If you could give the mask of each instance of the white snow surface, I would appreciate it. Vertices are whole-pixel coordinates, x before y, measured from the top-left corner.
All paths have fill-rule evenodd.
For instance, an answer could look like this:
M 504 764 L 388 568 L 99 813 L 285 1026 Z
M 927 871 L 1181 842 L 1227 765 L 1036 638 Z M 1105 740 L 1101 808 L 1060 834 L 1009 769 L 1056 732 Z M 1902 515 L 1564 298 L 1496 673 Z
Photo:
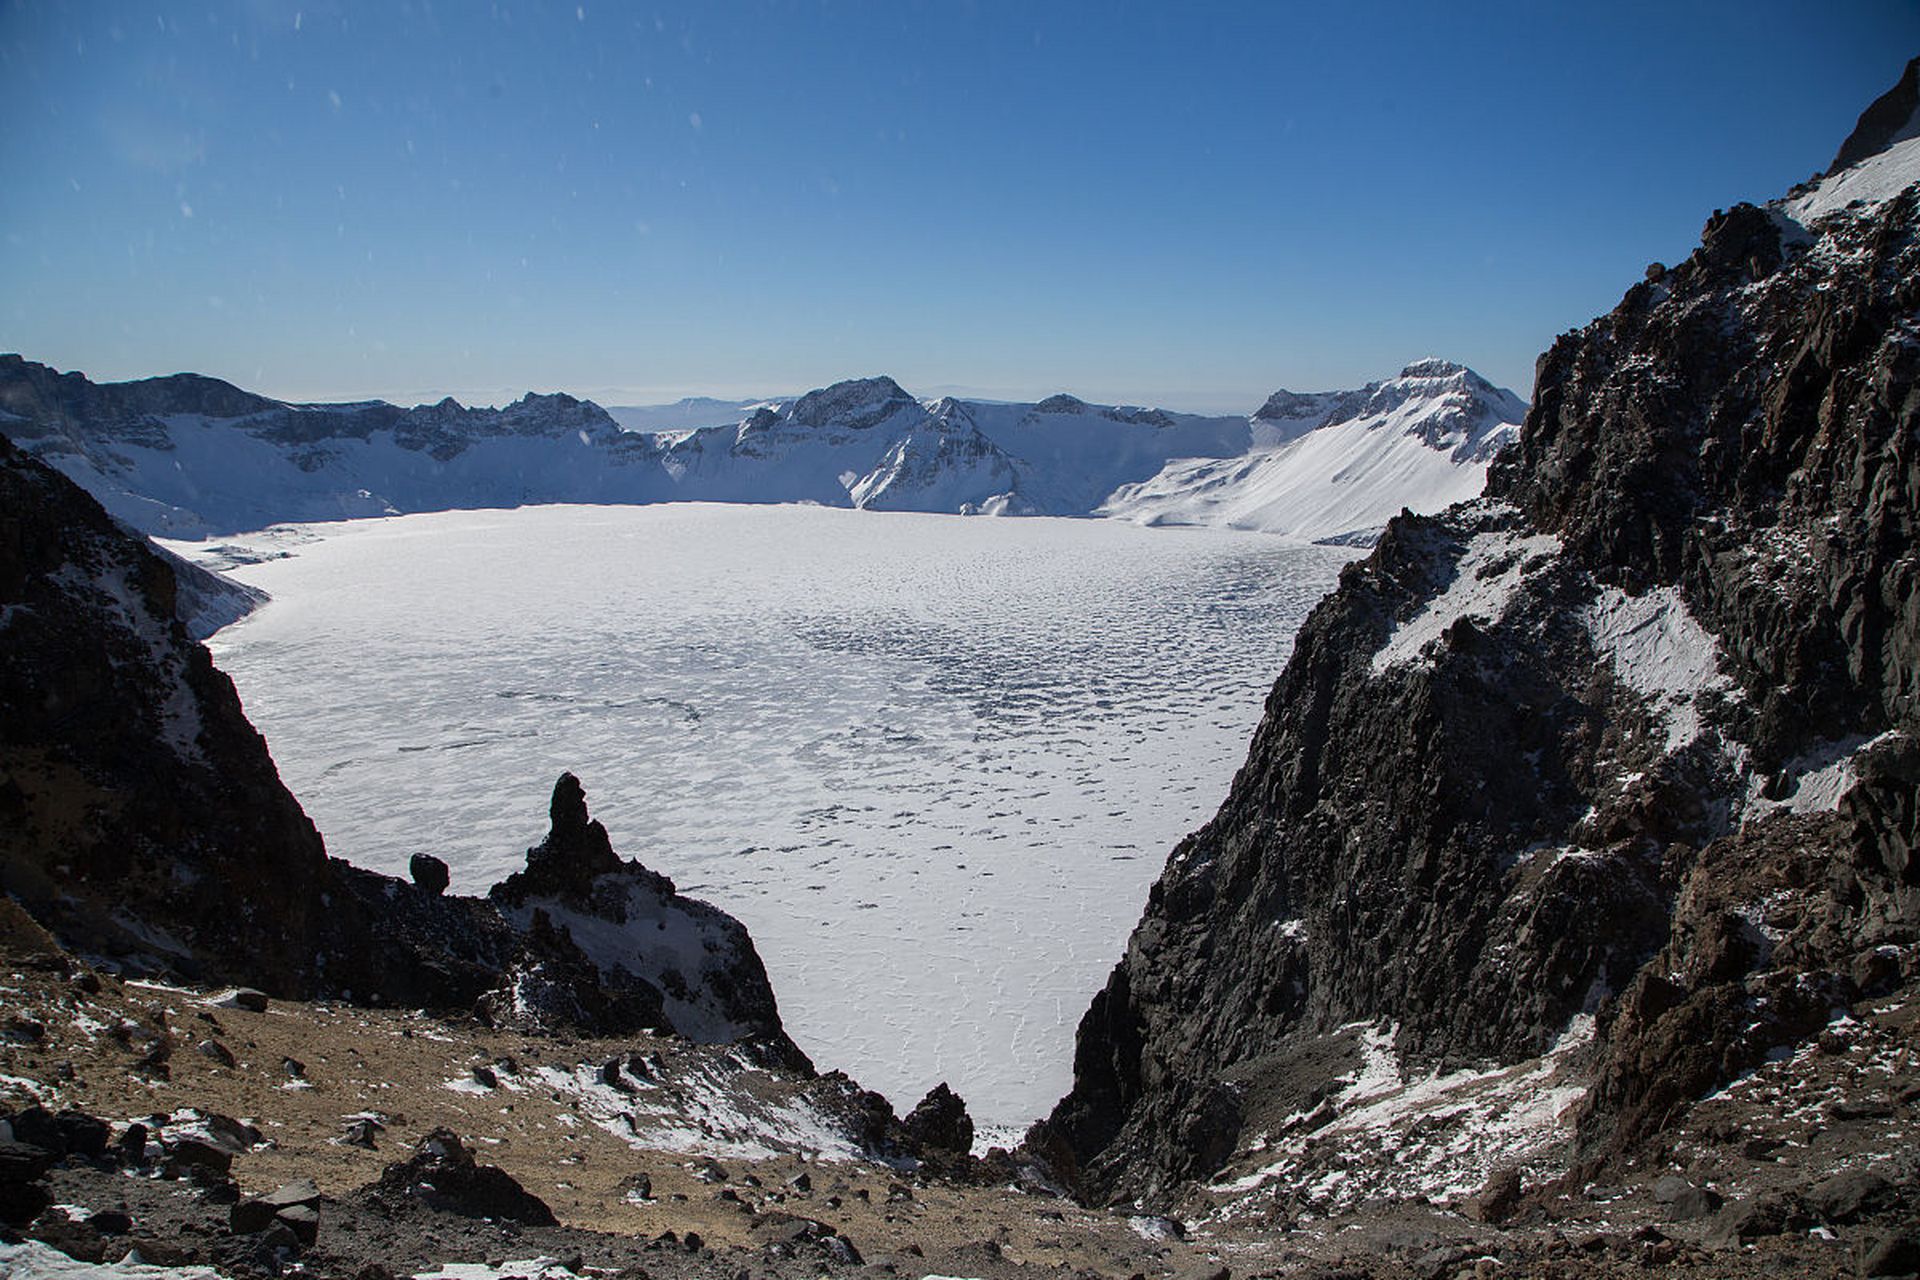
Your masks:
M 1895 142 L 1885 150 L 1822 180 L 1806 193 L 1785 201 L 1781 207 L 1788 216 L 1805 225 L 1858 201 L 1867 206 L 1876 205 L 1901 193 L 1920 179 L 1920 134 L 1915 133 L 1920 122 L 1912 122 L 1903 133 L 1916 134 Z
M 1492 457 L 1518 433 L 1527 406 L 1516 397 L 1487 383 L 1462 366 L 1431 358 L 1409 366 L 1399 377 L 1353 392 L 1290 398 L 1283 416 L 1255 420 L 1257 447 L 1241 457 L 1176 459 L 1145 481 L 1121 486 L 1099 505 L 1098 513 L 1146 524 L 1207 524 L 1275 532 L 1309 540 L 1352 538 L 1376 532 L 1404 508 L 1428 514 L 1479 495 Z
M 788 1032 L 824 1067 L 839 1067 L 906 1106 L 948 1079 L 982 1124 L 1019 1124 L 1039 1116 L 1068 1088 L 1072 1027 L 1120 951 L 1170 847 L 1217 808 L 1305 612 L 1328 590 L 1350 552 L 1223 530 L 1146 530 L 1111 520 L 993 520 L 791 507 L 676 504 L 443 513 L 281 529 L 207 552 L 274 600 L 210 642 L 288 781 L 339 857 L 402 876 L 414 851 L 444 857 L 459 891 L 478 892 L 521 866 L 525 849 L 543 836 L 553 778 L 573 769 L 616 847 L 742 920 L 766 963 Z
M 220 1274 L 212 1268 L 201 1266 L 162 1266 L 127 1260 L 95 1264 L 77 1260 L 46 1244 L 30 1240 L 19 1244 L 0 1243 L 0 1275 L 10 1280 L 221 1280 Z M 131 1257 L 138 1259 L 137 1241 L 129 1241 L 128 1246 Z
M 724 1159 L 763 1160 L 791 1154 L 832 1161 L 870 1159 L 842 1124 L 834 1124 L 810 1099 L 783 1079 L 731 1057 L 724 1060 L 677 1062 L 669 1084 L 621 1067 L 618 1087 L 606 1082 L 599 1067 L 585 1063 L 572 1068 L 540 1067 L 514 1072 L 495 1067 L 498 1091 L 561 1096 L 574 1114 L 639 1150 Z M 465 1077 L 444 1082 L 443 1089 L 488 1097 L 496 1091 Z
M 495 1263 L 443 1263 L 433 1268 L 413 1273 L 413 1280 L 577 1280 L 577 1273 L 559 1260 L 543 1255 L 534 1258 L 502 1261 Z
M 659 984 L 660 974 L 678 972 L 686 982 L 684 996 L 662 987 L 663 1006 L 676 1031 L 697 1043 L 730 1043 L 748 1036 L 752 1028 L 731 1019 L 714 995 L 711 977 L 724 974 L 734 957 L 732 941 L 717 919 L 697 915 L 665 899 L 646 885 L 630 884 L 626 897 L 626 918 L 623 923 L 578 910 L 552 898 L 532 898 L 506 913 L 522 931 L 530 927 L 536 910 L 545 911 L 554 924 L 565 928 L 576 945 L 605 974 L 621 970 Z
M 1655 588 L 1635 597 L 1611 587 L 1602 589 L 1580 617 L 1598 652 L 1608 660 L 1620 681 L 1649 700 L 1662 717 L 1667 728 L 1666 751 L 1675 751 L 1698 738 L 1702 729 L 1698 701 L 1704 693 L 1732 691 L 1734 682 L 1719 671 L 1719 647 L 1713 636 L 1694 619 L 1675 587 Z
M 1552 534 L 1521 536 L 1500 530 L 1473 535 L 1458 561 L 1454 579 L 1413 617 L 1395 627 L 1382 647 L 1372 657 L 1372 670 L 1378 674 L 1396 666 L 1426 661 L 1426 650 L 1463 617 L 1485 625 L 1500 621 L 1531 565 L 1560 551 L 1560 540 Z
M 1875 738 L 1855 736 L 1830 743 L 1789 762 L 1785 770 L 1793 788 L 1779 799 L 1768 799 L 1759 792 L 1765 779 L 1757 775 L 1750 780 L 1752 789 L 1742 811 L 1743 820 L 1753 820 L 1781 810 L 1799 815 L 1835 811 L 1858 777 L 1856 761 L 1863 751 L 1890 739 L 1903 736 L 1900 730 L 1889 730 Z

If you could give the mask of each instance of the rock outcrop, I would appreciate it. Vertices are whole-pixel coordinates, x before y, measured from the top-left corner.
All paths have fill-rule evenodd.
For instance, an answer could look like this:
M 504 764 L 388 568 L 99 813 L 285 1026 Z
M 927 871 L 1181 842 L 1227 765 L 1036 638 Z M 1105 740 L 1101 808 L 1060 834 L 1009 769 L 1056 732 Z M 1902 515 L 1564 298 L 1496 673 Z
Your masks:
M 1366 1096 L 1370 1078 L 1434 1073 L 1431 1089 L 1537 1058 L 1566 1096 L 1532 1108 L 1559 1154 L 1528 1165 L 1530 1177 L 1642 1154 L 1710 1088 L 1817 1033 L 1850 1002 L 1920 982 L 1920 554 L 1920 187 L 1799 225 L 1787 205 L 1716 213 L 1694 255 L 1546 353 L 1519 446 L 1495 465 L 1486 497 L 1432 518 L 1400 517 L 1307 622 L 1220 814 L 1174 850 L 1123 959 L 1079 1026 L 1074 1087 L 1030 1142 L 1093 1200 L 1162 1202 L 1226 1165 L 1328 1124 L 1340 1099 Z
M 506 985 L 484 999 L 482 1007 L 496 1024 L 540 1029 L 591 1024 L 605 1034 L 665 1027 L 702 1043 L 752 1042 L 779 1064 L 811 1074 L 811 1064 L 783 1030 L 765 969 L 744 926 L 715 906 L 677 894 L 672 879 L 616 854 L 604 826 L 589 816 L 583 786 L 568 772 L 556 782 L 550 807 L 551 829 L 543 842 L 528 851 L 526 867 L 490 889 L 489 899 L 525 939 L 525 953 Z

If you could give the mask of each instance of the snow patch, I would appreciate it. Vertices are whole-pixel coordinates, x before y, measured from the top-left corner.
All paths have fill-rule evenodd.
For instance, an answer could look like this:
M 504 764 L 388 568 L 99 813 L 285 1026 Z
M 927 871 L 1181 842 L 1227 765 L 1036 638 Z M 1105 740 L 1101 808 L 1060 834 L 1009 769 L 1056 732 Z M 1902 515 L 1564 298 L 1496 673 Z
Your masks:
M 566 930 L 583 953 L 609 977 L 620 971 L 645 979 L 662 990 L 664 1008 L 675 1029 L 697 1043 L 730 1043 L 750 1036 L 753 1029 L 727 1016 L 713 993 L 714 981 L 739 959 L 733 937 L 722 914 L 703 915 L 676 906 L 648 885 L 631 884 L 626 895 L 623 922 L 584 912 L 552 898 L 532 898 L 505 914 L 521 931 L 530 928 L 535 911 L 545 912 L 553 924 Z M 615 873 L 598 879 L 601 886 L 620 875 Z
M 1273 1200 L 1299 1193 L 1317 1214 L 1332 1214 L 1376 1197 L 1447 1199 L 1471 1195 L 1495 1169 L 1522 1164 L 1541 1174 L 1561 1171 L 1570 1148 L 1574 1110 L 1587 1091 L 1571 1072 L 1569 1059 L 1593 1038 L 1592 1016 L 1574 1017 L 1547 1055 L 1511 1066 L 1406 1077 L 1393 1050 L 1398 1027 L 1354 1025 L 1343 1029 L 1357 1036 L 1362 1061 L 1339 1092 L 1309 1113 L 1288 1117 L 1276 1138 L 1264 1134 L 1248 1155 L 1271 1155 L 1252 1170 L 1209 1189 L 1223 1199 L 1214 1215 L 1224 1220 L 1252 1213 Z
M 1561 545 L 1555 534 L 1523 536 L 1497 530 L 1474 535 L 1459 558 L 1453 580 L 1416 615 L 1397 626 L 1371 660 L 1374 673 L 1425 659 L 1427 648 L 1462 618 L 1485 626 L 1500 621 L 1529 569 L 1538 559 L 1558 553 Z
M 444 1263 L 432 1269 L 413 1273 L 413 1280 L 577 1280 L 577 1273 L 556 1259 L 542 1256 L 530 1259 L 502 1261 L 498 1263 Z
M 495 1068 L 501 1091 L 558 1094 L 578 1116 L 637 1149 L 723 1159 L 760 1160 L 795 1154 L 831 1161 L 871 1160 L 872 1156 L 807 1097 L 781 1078 L 728 1057 L 676 1060 L 671 1075 L 658 1079 L 622 1068 L 613 1072 L 618 1084 L 608 1083 L 605 1068 L 583 1063 L 572 1068 L 542 1067 L 516 1073 Z
M 1856 736 L 1837 741 L 1793 759 L 1784 771 L 1792 781 L 1792 789 L 1779 799 L 1769 799 L 1760 793 L 1766 780 L 1757 776 L 1752 779 L 1742 815 L 1744 820 L 1751 820 L 1782 811 L 1801 815 L 1836 811 L 1841 800 L 1857 780 L 1857 761 L 1861 753 L 1900 734 L 1900 730 L 1890 730 L 1872 739 Z
M 0 1243 L 0 1274 L 11 1280 L 221 1280 L 220 1273 L 209 1266 L 160 1266 L 142 1262 L 135 1243 L 121 1261 L 106 1263 L 91 1263 L 80 1261 L 37 1241 L 27 1241 L 17 1245 Z
M 1858 201 L 1867 206 L 1877 205 L 1900 194 L 1920 179 L 1920 137 L 1910 137 L 1818 183 L 1809 191 L 1784 203 L 1783 208 L 1786 215 L 1804 225 Z
M 1702 728 L 1698 701 L 1704 693 L 1732 691 L 1734 683 L 1719 671 L 1719 647 L 1713 636 L 1693 618 L 1676 588 L 1662 586 L 1635 597 L 1615 588 L 1605 588 L 1581 614 L 1581 620 L 1597 651 L 1609 661 L 1620 682 L 1649 700 L 1667 726 L 1666 751 L 1673 752 L 1699 738 Z

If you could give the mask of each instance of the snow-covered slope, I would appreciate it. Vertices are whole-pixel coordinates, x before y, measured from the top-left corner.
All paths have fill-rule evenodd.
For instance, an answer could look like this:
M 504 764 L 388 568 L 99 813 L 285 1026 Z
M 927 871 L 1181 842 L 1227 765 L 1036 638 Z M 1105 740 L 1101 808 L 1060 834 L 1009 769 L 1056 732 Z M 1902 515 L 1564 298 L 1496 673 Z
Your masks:
M 8 355 L 0 358 L 0 429 L 89 490 L 118 518 L 148 533 L 193 538 L 299 522 L 421 511 L 553 503 L 641 504 L 674 500 L 785 503 L 968 514 L 1115 515 L 1145 523 L 1227 524 L 1318 539 L 1362 536 L 1404 506 L 1430 511 L 1479 491 L 1487 459 L 1521 417 L 1521 403 L 1458 366 L 1430 360 L 1360 390 L 1303 396 L 1281 391 L 1251 418 L 1093 405 L 1064 394 L 1026 405 L 944 398 L 922 403 L 886 376 L 845 381 L 781 404 L 763 403 L 729 425 L 629 431 L 599 406 L 564 395 L 530 395 L 502 409 L 467 408 L 450 399 L 411 409 L 380 403 L 288 405 L 194 374 L 102 385 Z M 729 409 L 725 401 L 689 401 L 675 407 L 677 424 Z
M 777 408 L 797 397 L 769 397 L 758 399 L 729 400 L 703 396 L 691 396 L 671 403 L 642 405 L 608 405 L 605 410 L 624 430 L 642 433 L 682 433 L 706 427 L 734 423 L 760 408 Z
M 1461 366 L 1434 358 L 1411 364 L 1397 377 L 1354 392 L 1306 395 L 1278 392 L 1253 420 L 1255 447 L 1239 457 L 1176 459 L 1147 481 L 1120 488 L 1098 507 L 1099 513 L 1151 524 L 1210 524 L 1277 532 L 1311 540 L 1362 540 L 1405 508 L 1428 514 L 1479 494 L 1492 456 L 1517 434 L 1526 404 Z

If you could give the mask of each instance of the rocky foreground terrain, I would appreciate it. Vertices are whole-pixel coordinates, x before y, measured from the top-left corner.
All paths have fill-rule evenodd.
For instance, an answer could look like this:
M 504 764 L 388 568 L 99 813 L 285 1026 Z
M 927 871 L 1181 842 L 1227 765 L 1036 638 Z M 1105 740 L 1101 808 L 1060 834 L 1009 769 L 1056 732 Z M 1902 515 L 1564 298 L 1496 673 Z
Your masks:
M 102 1265 L 352 1277 L 895 1275 L 1184 1277 L 1920 1275 L 1920 273 L 1920 59 L 1863 120 L 1826 177 L 1771 205 L 1717 212 L 1698 251 L 1543 356 L 1535 405 L 1480 501 L 1396 522 L 1306 624 L 1221 814 L 1174 851 L 1125 955 L 1079 1028 L 1073 1091 L 1017 1152 L 974 1155 L 965 1104 L 940 1088 L 905 1115 L 840 1074 L 822 1075 L 787 1041 L 752 945 L 736 923 L 615 852 L 571 774 L 555 785 L 549 836 L 488 896 L 455 898 L 430 852 L 407 883 L 330 861 L 205 652 L 187 637 L 173 572 L 69 481 L 0 443 L 0 1272 L 50 1278 Z
M 1454 1198 L 1302 1203 L 1289 1216 L 1217 1214 L 1196 1198 L 1185 1218 L 1081 1207 L 1042 1184 L 1028 1163 L 998 1154 L 971 1161 L 946 1148 L 965 1112 L 929 1105 L 906 1122 L 935 1143 L 906 1158 L 875 1123 L 873 1100 L 841 1077 L 803 1078 L 733 1049 L 644 1034 L 600 1039 L 499 1033 L 468 1019 L 116 978 L 76 961 L 20 913 L 0 906 L 0 987 L 8 1013 L 0 1046 L 0 1088 L 13 1141 L 0 1140 L 0 1227 L 3 1266 L 46 1265 L 49 1249 L 78 1260 L 210 1267 L 221 1273 L 364 1277 L 437 1273 L 448 1264 L 493 1265 L 492 1275 L 757 1276 L 874 1275 L 1206 1277 L 1265 1275 L 1416 1277 L 1644 1275 L 1651 1267 L 1695 1274 L 1845 1276 L 1899 1261 L 1914 1154 L 1884 1161 L 1889 1131 L 1911 1132 L 1920 1086 L 1912 1010 L 1867 1008 L 1803 1059 L 1774 1064 L 1706 1105 L 1671 1161 L 1516 1208 L 1483 1191 Z M 1322 1175 L 1380 1157 L 1330 1140 L 1321 1155 Z M 1410 1116 L 1410 1151 L 1426 1136 Z

